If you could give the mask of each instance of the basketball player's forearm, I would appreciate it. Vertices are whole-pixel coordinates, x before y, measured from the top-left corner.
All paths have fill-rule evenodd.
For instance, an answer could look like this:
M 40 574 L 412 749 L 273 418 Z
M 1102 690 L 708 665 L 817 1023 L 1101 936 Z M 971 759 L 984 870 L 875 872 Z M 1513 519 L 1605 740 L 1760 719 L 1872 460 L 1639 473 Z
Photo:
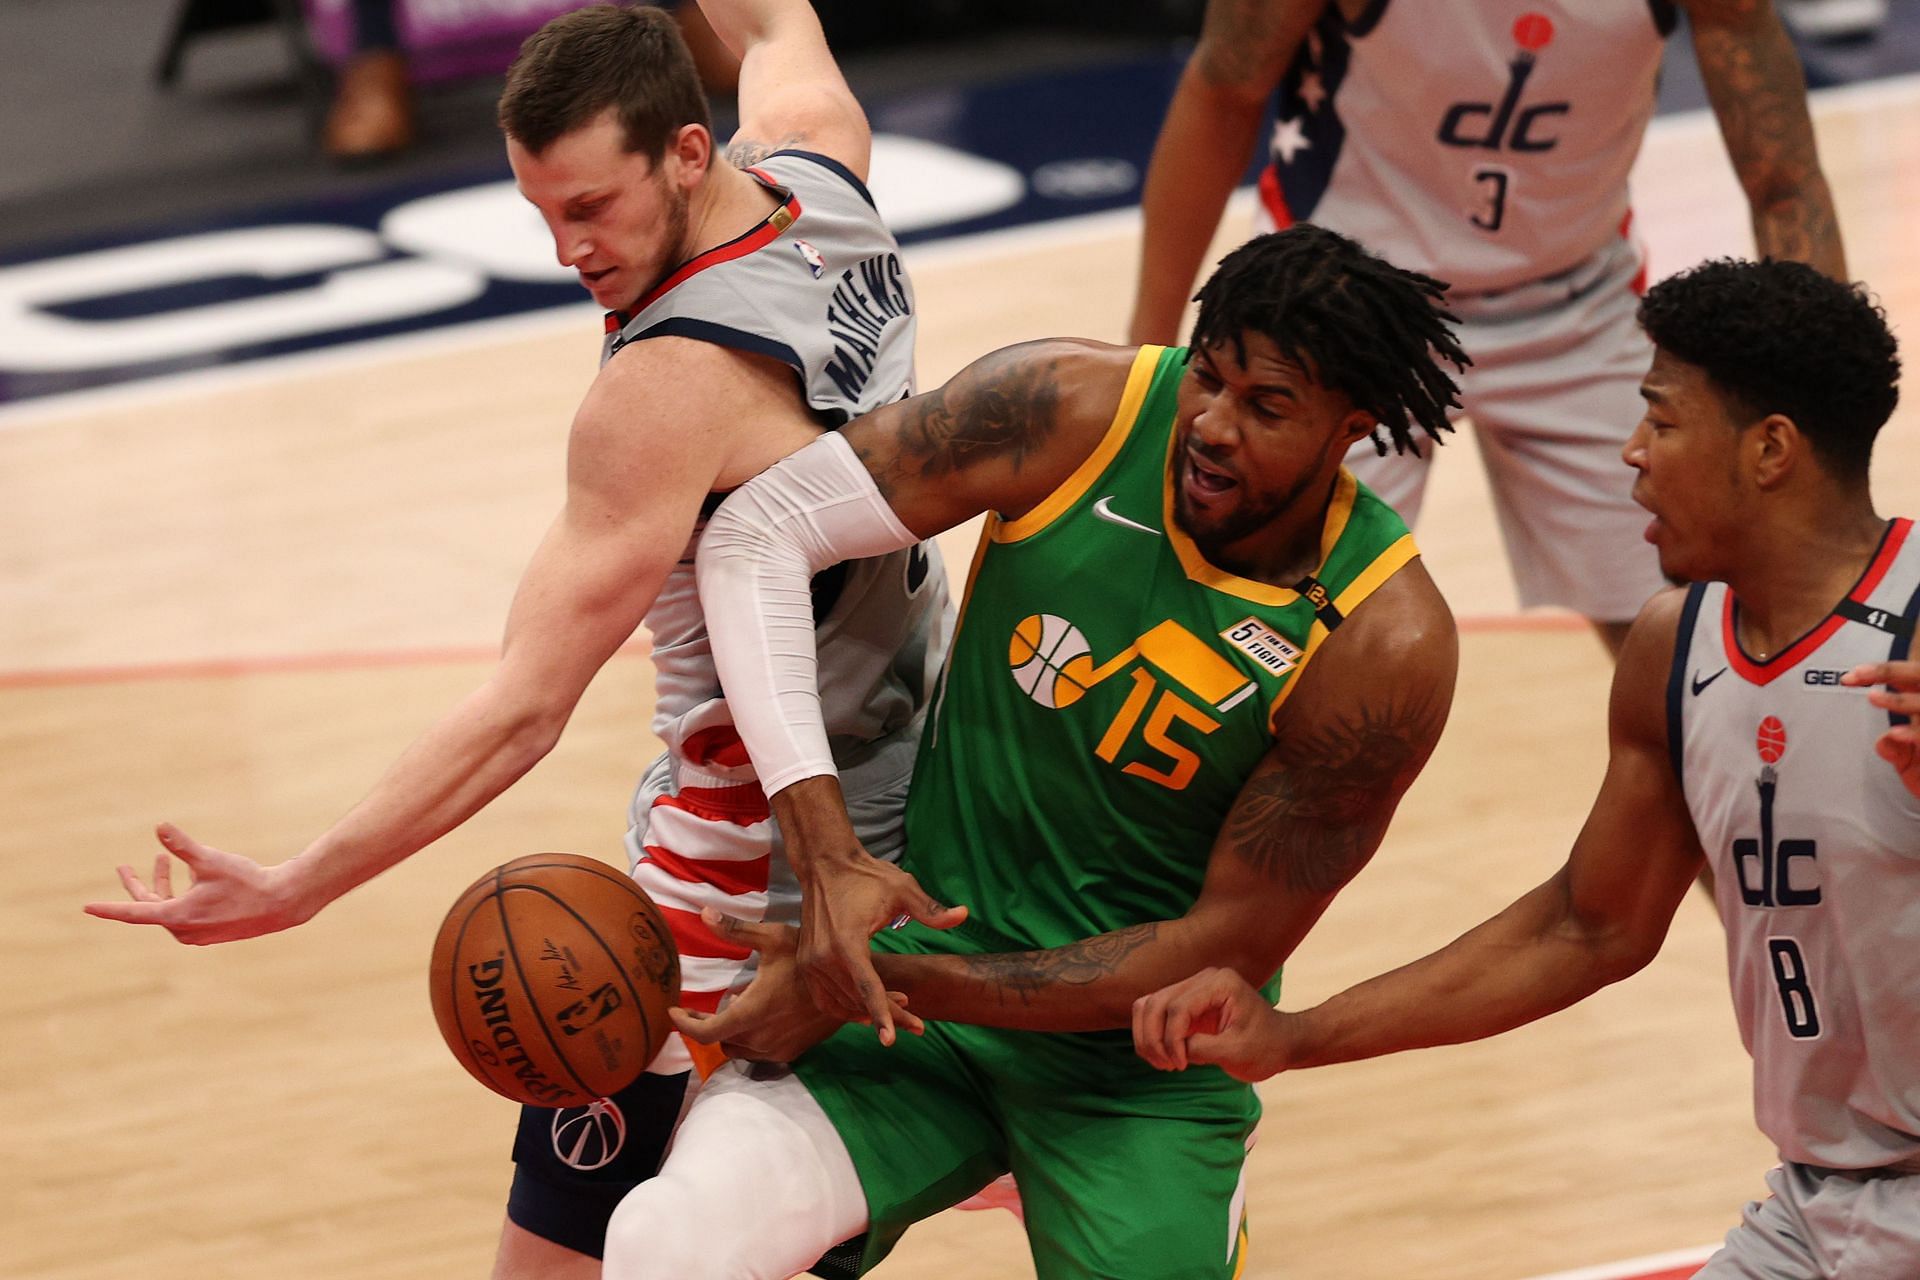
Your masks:
M 1845 256 L 1830 192 L 1824 177 L 1817 176 L 1806 187 L 1765 204 L 1755 203 L 1751 216 L 1757 252 L 1763 257 L 1804 262 L 1830 276 L 1843 281 L 1848 278 Z
M 1468 1042 L 1500 1034 L 1570 1006 L 1637 967 L 1623 962 L 1601 937 L 1581 929 L 1562 909 L 1564 898 L 1556 882 L 1549 882 L 1438 952 L 1349 989 L 1295 1017 L 1287 1066 L 1298 1068 L 1358 1060 L 1414 1049 Z
M 1144 227 L 1140 270 L 1129 342 L 1171 343 L 1177 339 L 1181 316 L 1228 199 L 1254 147 L 1259 128 L 1260 110 L 1208 86 L 1196 70 L 1189 66 L 1173 101 L 1151 160 L 1142 195 Z
M 1731 3 L 1726 0 L 1693 0 L 1687 5 L 1694 28 L 1694 53 L 1729 156 L 1749 203 L 1758 254 L 1805 262 L 1838 279 L 1846 279 L 1845 261 L 1830 192 L 1819 161 L 1800 58 L 1772 6 Z
M 1245 957 L 1229 957 L 1184 919 L 1136 925 L 1059 948 L 983 955 L 874 955 L 875 967 L 887 988 L 907 995 L 910 1009 L 922 1018 L 1022 1030 L 1077 1032 L 1128 1028 L 1134 1000 L 1213 964 L 1249 968 Z
M 399 758 L 362 801 L 286 866 L 290 881 L 303 904 L 314 911 L 394 865 L 463 823 L 525 774 L 552 748 L 566 720 L 541 707 L 505 707 L 490 687 L 482 687 L 418 739 Z

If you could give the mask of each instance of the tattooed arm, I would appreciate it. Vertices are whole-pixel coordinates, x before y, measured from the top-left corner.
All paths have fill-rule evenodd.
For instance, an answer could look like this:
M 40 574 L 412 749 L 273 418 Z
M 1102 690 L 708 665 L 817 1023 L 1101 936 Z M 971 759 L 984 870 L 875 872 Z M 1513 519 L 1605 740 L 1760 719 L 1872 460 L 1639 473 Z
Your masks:
M 727 148 L 727 157 L 735 166 L 748 167 L 780 149 L 797 148 L 831 156 L 864 181 L 870 168 L 871 134 L 864 112 L 847 85 L 827 45 L 817 16 L 806 0 L 701 0 L 701 7 L 716 34 L 741 60 L 738 89 L 740 126 Z
M 1605 781 L 1567 862 L 1554 876 L 1497 915 L 1431 955 L 1343 992 L 1304 1013 L 1277 1013 L 1231 973 L 1204 972 L 1137 1003 L 1132 1020 L 1136 1047 L 1147 1060 L 1167 1070 L 1209 1061 L 1244 1079 L 1262 1079 L 1281 1070 L 1360 1059 L 1410 1049 L 1484 1038 L 1546 1016 L 1643 967 L 1656 953 L 1703 857 L 1667 746 L 1666 691 L 1683 593 L 1675 591 L 1650 601 L 1630 632 L 1617 665 L 1609 712 L 1611 750 Z
M 1436 744 L 1450 705 L 1458 653 L 1452 618 L 1417 559 L 1390 578 L 1325 644 L 1303 672 L 1276 725 L 1276 743 L 1245 782 L 1209 852 L 1205 883 L 1192 908 L 1178 918 L 1144 923 L 1054 950 L 981 956 L 877 955 L 879 975 L 921 1017 L 1034 1030 L 1079 1031 L 1128 1027 L 1135 999 L 1211 965 L 1256 985 L 1269 980 L 1337 894 L 1378 849 L 1395 808 Z
M 1129 341 L 1167 344 L 1175 341 L 1197 273 L 1228 199 L 1254 151 L 1265 106 L 1305 34 L 1324 10 L 1329 0 L 1210 0 L 1197 44 L 1179 80 L 1151 158 L 1143 186 L 1143 244 Z
M 1729 156 L 1748 198 L 1758 254 L 1806 262 L 1839 279 L 1846 279 L 1846 263 L 1831 194 L 1819 162 L 1800 62 L 1771 0 L 1682 0 L 1690 18 L 1695 53 Z

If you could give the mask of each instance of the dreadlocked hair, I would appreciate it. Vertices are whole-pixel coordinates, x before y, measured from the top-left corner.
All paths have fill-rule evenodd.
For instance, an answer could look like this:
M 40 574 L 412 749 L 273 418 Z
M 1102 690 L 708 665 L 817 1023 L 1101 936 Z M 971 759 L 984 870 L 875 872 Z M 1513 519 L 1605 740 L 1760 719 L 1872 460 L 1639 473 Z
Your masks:
M 1449 410 L 1459 408 L 1458 385 L 1440 363 L 1442 359 L 1461 371 L 1471 362 L 1449 327 L 1459 319 L 1445 308 L 1446 282 L 1396 267 L 1346 237 L 1317 226 L 1303 224 L 1251 240 L 1224 258 L 1196 296 L 1200 307 L 1192 342 L 1195 348 L 1231 343 L 1243 365 L 1245 333 L 1263 333 L 1322 385 L 1346 395 L 1378 424 L 1372 438 L 1378 452 L 1420 452 L 1411 428 L 1416 422 L 1437 445 L 1451 428 Z

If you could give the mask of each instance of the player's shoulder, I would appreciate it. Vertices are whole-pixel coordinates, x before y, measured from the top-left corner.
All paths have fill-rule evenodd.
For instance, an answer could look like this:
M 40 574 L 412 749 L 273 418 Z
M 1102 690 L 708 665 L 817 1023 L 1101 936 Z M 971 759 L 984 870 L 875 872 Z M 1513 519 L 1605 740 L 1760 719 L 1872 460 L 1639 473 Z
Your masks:
M 605 421 L 621 424 L 656 421 L 670 429 L 684 428 L 693 415 L 710 421 L 730 412 L 737 414 L 763 409 L 770 397 L 794 404 L 791 369 L 775 360 L 715 342 L 669 334 L 627 344 L 601 366 L 582 403 L 575 424 Z
M 1033 340 L 1003 347 L 975 361 L 962 375 L 977 386 L 1003 389 L 1022 388 L 1034 403 L 1049 403 L 1058 411 L 1071 416 L 1080 412 L 1102 413 L 1110 417 L 1133 372 L 1142 348 L 1116 345 L 1083 338 L 1060 337 Z
M 1371 666 L 1389 670 L 1402 663 L 1426 664 L 1435 655 L 1457 652 L 1457 624 L 1447 603 L 1421 558 L 1416 554 L 1379 584 L 1339 627 L 1335 634 L 1346 654 Z
M 1677 647 L 1683 640 L 1679 632 L 1694 590 L 1689 586 L 1676 586 L 1659 591 L 1645 603 L 1632 623 L 1618 659 L 1617 668 L 1621 676 L 1631 676 L 1638 680 L 1653 678 L 1663 689 Z
M 1659 592 L 1643 606 L 1631 626 L 1616 663 L 1610 699 L 1610 731 L 1616 748 L 1629 743 L 1666 751 L 1668 733 L 1668 697 L 1676 650 L 1688 640 L 1680 633 L 1694 588 L 1674 587 Z
M 1289 710 L 1308 712 L 1316 706 L 1339 706 L 1359 700 L 1385 708 L 1431 707 L 1442 712 L 1431 724 L 1435 737 L 1451 699 L 1458 671 L 1458 629 L 1450 608 L 1417 555 L 1395 570 L 1337 625 L 1302 674 L 1303 689 L 1287 703 Z

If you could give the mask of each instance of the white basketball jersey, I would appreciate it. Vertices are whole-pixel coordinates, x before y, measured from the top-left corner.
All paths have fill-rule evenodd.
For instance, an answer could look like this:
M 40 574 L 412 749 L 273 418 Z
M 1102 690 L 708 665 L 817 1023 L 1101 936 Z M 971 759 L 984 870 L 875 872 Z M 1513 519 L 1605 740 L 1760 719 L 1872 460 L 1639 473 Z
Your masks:
M 1875 558 L 1847 598 L 1824 622 L 1767 663 L 1749 659 L 1736 642 L 1738 603 L 1723 583 L 1695 585 L 1683 613 L 1668 694 L 1669 732 L 1687 803 L 1716 879 L 1716 899 L 1726 930 L 1732 995 L 1743 1040 L 1753 1057 L 1756 1120 L 1787 1160 L 1838 1168 L 1876 1168 L 1920 1156 L 1920 804 L 1873 746 L 1894 719 L 1868 703 L 1866 690 L 1838 684 L 1840 675 L 1858 663 L 1908 657 L 1920 600 L 1920 542 L 1907 519 L 1893 520 Z
M 1629 216 L 1628 176 L 1653 110 L 1658 69 L 1674 13 L 1662 0 L 1480 0 L 1444 5 L 1377 0 L 1351 25 L 1333 2 L 1304 42 L 1279 89 L 1278 116 L 1259 190 L 1263 209 L 1275 228 L 1311 221 L 1355 238 L 1396 263 L 1446 280 L 1460 293 L 1495 292 L 1570 270 L 1626 232 Z

